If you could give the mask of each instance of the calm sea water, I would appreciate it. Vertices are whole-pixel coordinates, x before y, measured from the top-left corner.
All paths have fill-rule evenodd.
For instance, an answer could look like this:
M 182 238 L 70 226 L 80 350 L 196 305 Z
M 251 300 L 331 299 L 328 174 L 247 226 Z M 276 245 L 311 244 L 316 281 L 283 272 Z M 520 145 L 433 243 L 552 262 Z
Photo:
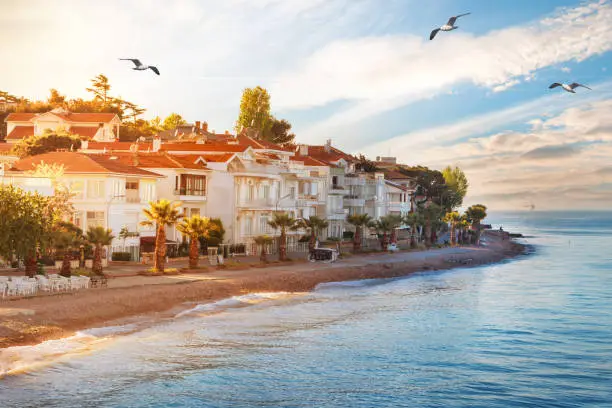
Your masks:
M 32 371 L 0 378 L 0 407 L 247 407 L 252 406 L 327 407 L 612 407 L 612 213 L 533 213 L 492 215 L 488 221 L 505 229 L 525 233 L 536 252 L 516 260 L 492 266 L 418 275 L 402 279 L 326 284 L 310 295 L 266 294 L 241 297 L 198 308 L 171 321 L 127 334 L 111 335 L 112 330 L 83 333 L 73 339 L 13 351 L 13 369 L 21 364 Z

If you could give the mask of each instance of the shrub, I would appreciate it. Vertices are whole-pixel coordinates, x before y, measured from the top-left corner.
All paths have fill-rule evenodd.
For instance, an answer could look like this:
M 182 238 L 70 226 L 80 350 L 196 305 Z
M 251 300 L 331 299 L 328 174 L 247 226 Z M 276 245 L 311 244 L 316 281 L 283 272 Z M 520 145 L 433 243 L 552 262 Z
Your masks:
M 17 261 L 12 261 L 11 264 L 11 268 L 18 268 L 19 266 L 19 262 Z
M 343 234 L 343 239 L 347 239 L 352 240 L 354 237 L 354 232 L 352 231 L 344 231 Z
M 39 275 L 45 275 L 44 265 L 41 261 L 37 262 L 37 267 L 36 274 Z
M 72 270 L 72 276 L 92 276 L 92 272 L 84 268 L 77 268 L 76 270 Z
M 332 242 L 337 242 L 341 241 L 341 239 L 337 237 L 327 237 L 327 241 Z
M 113 252 L 112 255 L 112 261 L 131 261 L 131 253 L 129 252 Z
M 45 266 L 55 266 L 55 261 L 53 257 L 46 255 L 39 258 L 38 262 Z
M 310 238 L 310 236 L 308 235 L 307 235 L 300 237 L 300 238 L 298 242 L 303 243 L 305 242 L 309 242 Z

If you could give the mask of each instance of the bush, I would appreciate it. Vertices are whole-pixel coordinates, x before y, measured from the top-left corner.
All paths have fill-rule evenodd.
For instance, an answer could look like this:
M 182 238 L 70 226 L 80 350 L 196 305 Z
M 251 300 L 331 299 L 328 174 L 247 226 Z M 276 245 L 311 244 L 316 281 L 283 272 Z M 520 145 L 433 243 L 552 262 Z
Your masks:
M 131 253 L 129 252 L 113 252 L 112 255 L 112 261 L 131 261 Z
M 46 255 L 39 258 L 38 262 L 45 266 L 55 266 L 55 261 L 53 257 Z
M 18 268 L 19 266 L 19 262 L 17 261 L 12 261 L 11 264 L 11 268 Z
M 327 237 L 327 241 L 332 242 L 337 242 L 341 241 L 341 239 L 337 237 Z
M 44 265 L 41 261 L 37 262 L 37 266 L 36 273 L 38 275 L 45 275 Z
M 92 272 L 84 268 L 77 268 L 76 270 L 72 270 L 72 276 L 87 276 L 89 277 L 93 275 Z
M 311 241 L 310 240 L 310 236 L 309 235 L 305 235 L 301 237 L 300 238 L 298 242 L 302 243 L 307 242 Z
M 343 234 L 343 239 L 348 239 L 352 240 L 354 237 L 354 232 L 352 231 L 344 231 Z

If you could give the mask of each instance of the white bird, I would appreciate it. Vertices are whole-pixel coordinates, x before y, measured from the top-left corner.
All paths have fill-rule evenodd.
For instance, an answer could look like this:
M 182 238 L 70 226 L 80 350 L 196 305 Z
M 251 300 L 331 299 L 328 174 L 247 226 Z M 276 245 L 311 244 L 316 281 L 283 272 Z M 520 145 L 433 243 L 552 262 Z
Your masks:
M 584 85 L 577 83 L 568 84 L 558 83 L 554 83 L 549 86 L 549 90 L 560 86 L 561 87 L 568 92 L 573 93 L 577 93 L 573 90 L 578 87 L 583 87 L 590 90 L 592 89 Z
M 136 66 L 132 69 L 135 70 L 143 71 L 149 69 L 150 69 L 158 75 L 160 75 L 160 73 L 158 69 L 154 66 L 143 65 L 138 59 L 125 59 L 121 58 L 118 60 L 127 60 L 132 61 L 135 65 Z
M 430 40 L 433 40 L 438 32 L 441 31 L 451 31 L 456 29 L 460 27 L 454 25 L 456 21 L 459 17 L 465 16 L 470 14 L 469 12 L 467 13 L 461 14 L 450 18 L 447 23 L 439 28 L 433 30 L 430 35 Z

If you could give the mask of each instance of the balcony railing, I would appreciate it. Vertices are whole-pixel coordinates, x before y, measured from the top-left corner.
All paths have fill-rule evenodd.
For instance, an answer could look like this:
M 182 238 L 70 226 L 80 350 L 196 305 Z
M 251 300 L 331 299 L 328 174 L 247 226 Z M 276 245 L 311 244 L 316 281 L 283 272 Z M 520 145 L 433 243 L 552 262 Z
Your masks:
M 179 189 L 175 189 L 174 194 L 177 195 L 198 196 L 206 196 L 206 190 L 202 189 L 193 189 L 181 188 Z

